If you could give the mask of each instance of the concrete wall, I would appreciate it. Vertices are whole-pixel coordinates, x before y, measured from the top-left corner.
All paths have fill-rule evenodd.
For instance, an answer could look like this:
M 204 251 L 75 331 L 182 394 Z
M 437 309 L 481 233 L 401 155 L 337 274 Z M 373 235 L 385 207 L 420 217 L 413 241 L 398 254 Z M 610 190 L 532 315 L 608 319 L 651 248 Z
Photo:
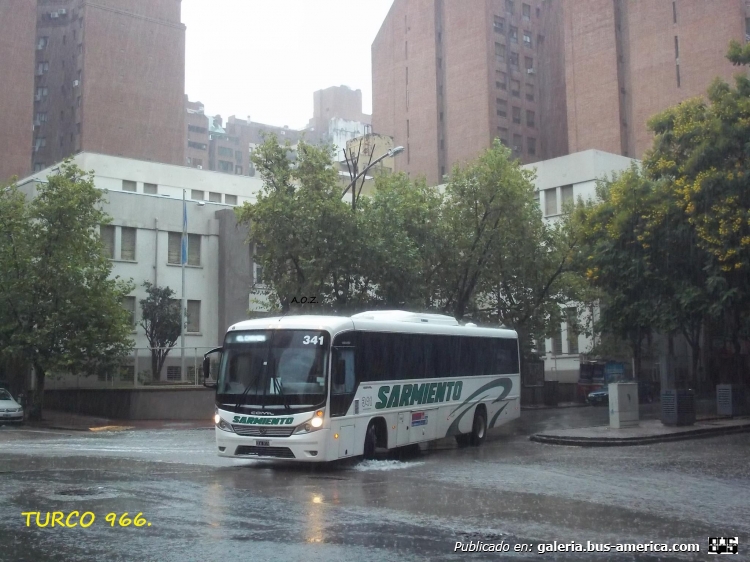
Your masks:
M 146 420 L 210 420 L 214 412 L 215 402 L 215 390 L 199 387 L 194 388 L 152 388 L 130 389 L 79 389 L 45 390 L 45 408 L 115 419 Z
M 217 282 L 218 292 L 218 325 L 219 345 L 223 340 L 223 336 L 230 325 L 248 318 L 249 302 L 249 295 L 252 290 L 254 281 L 253 262 L 251 258 L 251 249 L 247 242 L 248 231 L 246 227 L 238 224 L 233 209 L 223 209 L 215 211 L 215 216 L 218 223 L 219 239 L 218 256 L 218 278 Z

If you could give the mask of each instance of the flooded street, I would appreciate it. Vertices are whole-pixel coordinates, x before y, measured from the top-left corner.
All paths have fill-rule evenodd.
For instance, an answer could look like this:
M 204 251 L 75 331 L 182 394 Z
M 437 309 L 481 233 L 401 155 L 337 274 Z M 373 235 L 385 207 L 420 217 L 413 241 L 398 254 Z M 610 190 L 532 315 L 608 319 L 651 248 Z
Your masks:
M 462 558 L 493 559 L 512 556 L 529 560 L 705 560 L 707 537 L 721 535 L 740 536 L 740 557 L 744 560 L 750 527 L 750 433 L 638 447 L 578 448 L 529 443 L 527 435 L 543 428 L 599 424 L 607 410 L 583 408 L 523 412 L 521 419 L 493 434 L 482 448 L 459 448 L 450 440 L 439 441 L 434 447 L 377 460 L 318 467 L 223 459 L 215 455 L 212 430 L 154 430 L 88 433 L 0 427 L 0 560 L 211 560 L 242 557 L 257 560 L 450 560 Z M 699 543 L 702 554 L 538 553 L 539 543 L 555 542 L 608 543 Z M 22 512 L 39 512 L 44 525 L 46 512 L 92 512 L 96 518 L 87 528 L 37 527 L 36 515 L 24 516 Z M 455 542 L 510 543 L 507 553 L 453 553 Z M 119 527 L 117 521 L 124 511 L 130 519 L 139 513 L 151 525 Z M 514 545 L 530 545 L 531 553 L 513 553 Z M 108 513 L 117 513 L 114 528 L 105 519 Z

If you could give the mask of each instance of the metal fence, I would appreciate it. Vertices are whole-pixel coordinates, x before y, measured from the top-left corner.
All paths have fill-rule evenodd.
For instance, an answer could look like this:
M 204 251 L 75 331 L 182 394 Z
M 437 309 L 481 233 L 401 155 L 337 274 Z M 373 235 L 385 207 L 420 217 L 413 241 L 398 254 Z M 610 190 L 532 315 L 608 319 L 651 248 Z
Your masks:
M 151 348 L 136 348 L 115 369 L 95 375 L 80 375 L 65 373 L 50 374 L 45 385 L 47 389 L 80 388 L 128 388 L 152 386 L 199 386 L 203 384 L 202 362 L 204 354 L 214 348 L 210 347 L 184 347 L 184 361 L 181 347 L 170 348 L 159 374 L 155 376 L 153 372 Z M 218 358 L 213 355 L 211 365 L 211 377 L 215 378 L 218 371 Z

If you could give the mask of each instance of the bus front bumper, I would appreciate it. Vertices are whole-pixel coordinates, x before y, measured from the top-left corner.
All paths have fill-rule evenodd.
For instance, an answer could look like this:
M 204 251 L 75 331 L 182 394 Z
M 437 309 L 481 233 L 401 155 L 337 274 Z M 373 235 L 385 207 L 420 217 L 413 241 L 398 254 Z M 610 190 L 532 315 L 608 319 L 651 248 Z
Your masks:
M 254 437 L 242 436 L 215 428 L 218 456 L 247 459 L 282 460 L 316 462 L 323 462 L 327 460 L 326 447 L 329 437 L 329 429 L 320 429 L 307 434 L 293 435 L 289 437 Z

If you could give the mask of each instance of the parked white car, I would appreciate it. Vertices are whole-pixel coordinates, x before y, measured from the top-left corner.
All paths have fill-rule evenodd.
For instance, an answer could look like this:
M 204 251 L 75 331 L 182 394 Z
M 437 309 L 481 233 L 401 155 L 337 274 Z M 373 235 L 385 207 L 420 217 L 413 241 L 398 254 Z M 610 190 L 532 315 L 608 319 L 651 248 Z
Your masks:
M 24 419 L 23 408 L 12 396 L 6 389 L 0 389 L 0 424 L 11 422 L 16 423 L 22 423 Z

